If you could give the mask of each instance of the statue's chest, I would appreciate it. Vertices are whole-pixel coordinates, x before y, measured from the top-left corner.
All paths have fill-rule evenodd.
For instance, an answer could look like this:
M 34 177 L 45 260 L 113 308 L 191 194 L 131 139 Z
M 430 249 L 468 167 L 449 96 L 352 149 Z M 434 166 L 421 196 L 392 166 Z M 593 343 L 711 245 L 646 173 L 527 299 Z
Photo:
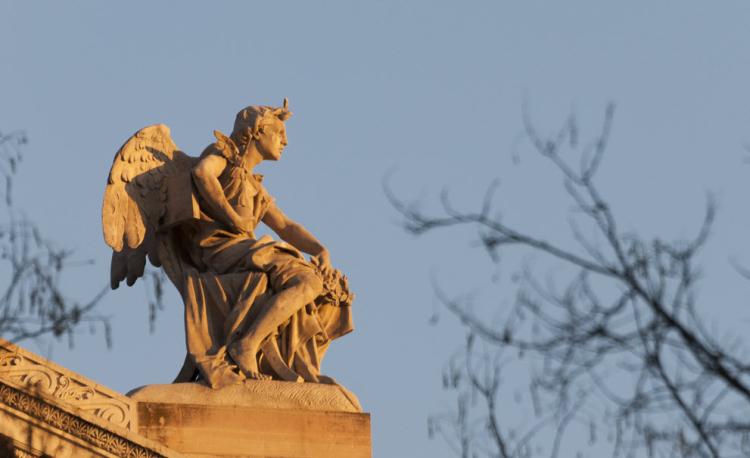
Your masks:
M 226 169 L 219 179 L 221 185 L 226 198 L 230 205 L 243 217 L 251 217 L 255 219 L 254 223 L 256 225 L 269 205 L 269 198 L 262 185 L 258 176 L 252 174 L 242 167 L 232 167 Z

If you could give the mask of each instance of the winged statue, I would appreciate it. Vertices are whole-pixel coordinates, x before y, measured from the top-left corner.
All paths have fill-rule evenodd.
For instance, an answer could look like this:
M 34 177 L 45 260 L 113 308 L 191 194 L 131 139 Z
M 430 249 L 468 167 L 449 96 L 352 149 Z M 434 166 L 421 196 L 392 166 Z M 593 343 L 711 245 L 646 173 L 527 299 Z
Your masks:
M 351 307 L 354 296 L 349 290 L 347 277 L 331 266 L 328 250 L 310 232 L 284 214 L 263 185 L 263 176 L 253 173 L 254 167 L 264 160 L 278 161 L 287 143 L 285 122 L 291 115 L 286 98 L 282 107 L 248 106 L 238 113 L 230 136 L 214 130 L 215 140 L 197 158 L 186 154 L 177 147 L 166 124 L 147 126 L 130 137 L 115 155 L 103 197 L 102 220 L 105 242 L 112 248 L 111 287 L 115 290 L 123 280 L 131 287 L 144 273 L 146 261 L 161 268 L 180 293 L 183 302 L 187 355 L 175 382 L 202 381 L 215 388 L 254 379 L 336 383 L 320 373 L 320 364 L 331 341 L 353 330 Z M 277 241 L 268 235 L 257 238 L 254 231 L 261 221 L 281 239 Z

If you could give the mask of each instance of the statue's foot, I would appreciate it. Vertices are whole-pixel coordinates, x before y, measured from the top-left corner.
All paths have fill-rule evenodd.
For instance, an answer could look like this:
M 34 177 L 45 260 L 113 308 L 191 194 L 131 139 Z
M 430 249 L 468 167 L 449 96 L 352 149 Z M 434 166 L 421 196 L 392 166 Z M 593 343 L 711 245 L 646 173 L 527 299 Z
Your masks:
M 318 377 L 319 383 L 326 384 L 335 385 L 339 385 L 337 381 L 332 377 L 320 374 L 316 377 Z
M 260 373 L 258 366 L 257 359 L 258 347 L 250 346 L 243 346 L 238 342 L 234 342 L 228 346 L 227 350 L 230 356 L 238 366 L 242 373 L 247 379 L 258 380 L 271 380 L 270 376 Z
M 255 380 L 272 380 L 272 377 L 268 375 L 260 373 L 261 372 L 247 372 L 243 371 L 244 375 L 245 375 L 246 379 Z
M 237 371 L 232 370 L 224 371 L 219 375 L 214 377 L 213 379 L 207 382 L 211 387 L 215 389 L 238 384 L 242 384 L 247 377 L 237 368 Z

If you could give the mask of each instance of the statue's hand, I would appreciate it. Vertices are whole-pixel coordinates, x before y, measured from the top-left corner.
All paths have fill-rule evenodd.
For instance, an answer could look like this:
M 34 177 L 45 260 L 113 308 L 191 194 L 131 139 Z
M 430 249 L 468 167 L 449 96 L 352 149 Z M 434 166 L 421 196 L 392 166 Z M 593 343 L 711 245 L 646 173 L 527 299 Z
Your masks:
M 324 275 L 328 275 L 331 271 L 333 269 L 330 262 L 330 256 L 328 250 L 324 250 L 319 253 L 311 258 L 311 262 L 319 268 Z
M 244 234 L 253 235 L 254 229 L 248 220 L 240 219 L 233 224 L 235 231 L 239 234 Z

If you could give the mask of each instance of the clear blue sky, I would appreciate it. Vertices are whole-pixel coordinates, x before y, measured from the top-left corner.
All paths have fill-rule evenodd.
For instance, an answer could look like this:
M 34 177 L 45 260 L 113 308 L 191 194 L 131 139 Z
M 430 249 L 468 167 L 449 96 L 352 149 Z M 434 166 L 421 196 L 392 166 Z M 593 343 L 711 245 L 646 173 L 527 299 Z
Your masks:
M 436 326 L 427 324 L 436 307 L 430 285 L 431 271 L 451 293 L 479 288 L 492 302 L 508 303 L 514 291 L 489 287 L 491 274 L 504 275 L 516 268 L 512 258 L 498 271 L 471 245 L 472 232 L 449 232 L 416 239 L 403 233 L 381 190 L 382 175 L 395 166 L 393 185 L 402 195 L 430 201 L 443 185 L 450 185 L 459 204 L 474 204 L 491 178 L 502 178 L 500 204 L 508 221 L 550 240 L 568 241 L 559 180 L 540 162 L 526 155 L 515 165 L 510 151 L 521 130 L 521 102 L 528 100 L 541 129 L 551 131 L 572 110 L 593 133 L 607 100 L 619 104 L 610 151 L 601 173 L 602 186 L 622 214 L 626 228 L 637 228 L 645 235 L 688 236 L 699 221 L 705 193 L 714 190 L 720 203 L 719 220 L 704 261 L 707 282 L 701 292 L 704 312 L 713 316 L 722 332 L 740 331 L 747 326 L 749 285 L 726 265 L 730 255 L 750 265 L 748 196 L 750 192 L 750 168 L 742 145 L 750 140 L 750 3 L 738 1 L 706 2 L 495 1 L 491 2 L 400 1 L 238 2 L 0 2 L 0 130 L 25 129 L 30 137 L 18 189 L 22 205 L 60 244 L 74 248 L 78 259 L 94 259 L 97 264 L 68 272 L 70 294 L 85 299 L 107 283 L 110 252 L 101 238 L 100 205 L 106 175 L 115 151 L 135 130 L 158 121 L 170 126 L 177 145 L 196 155 L 211 141 L 213 128 L 229 132 L 235 111 L 249 104 L 278 104 L 287 96 L 296 115 L 288 122 L 289 146 L 281 163 L 262 166 L 268 188 L 286 213 L 303 223 L 329 247 L 334 262 L 349 274 L 356 293 L 356 332 L 333 344 L 323 369 L 356 393 L 371 414 L 376 457 L 452 456 L 441 444 L 426 437 L 426 415 L 451 406 L 451 399 L 440 391 L 440 369 L 447 356 L 461 344 L 462 331 L 445 312 Z M 121 392 L 143 384 L 170 382 L 185 355 L 181 303 L 171 288 L 155 334 L 148 334 L 145 290 L 140 286 L 108 294 L 101 309 L 114 323 L 114 349 L 106 350 L 102 335 L 80 335 L 75 348 L 48 346 L 32 349 Z

